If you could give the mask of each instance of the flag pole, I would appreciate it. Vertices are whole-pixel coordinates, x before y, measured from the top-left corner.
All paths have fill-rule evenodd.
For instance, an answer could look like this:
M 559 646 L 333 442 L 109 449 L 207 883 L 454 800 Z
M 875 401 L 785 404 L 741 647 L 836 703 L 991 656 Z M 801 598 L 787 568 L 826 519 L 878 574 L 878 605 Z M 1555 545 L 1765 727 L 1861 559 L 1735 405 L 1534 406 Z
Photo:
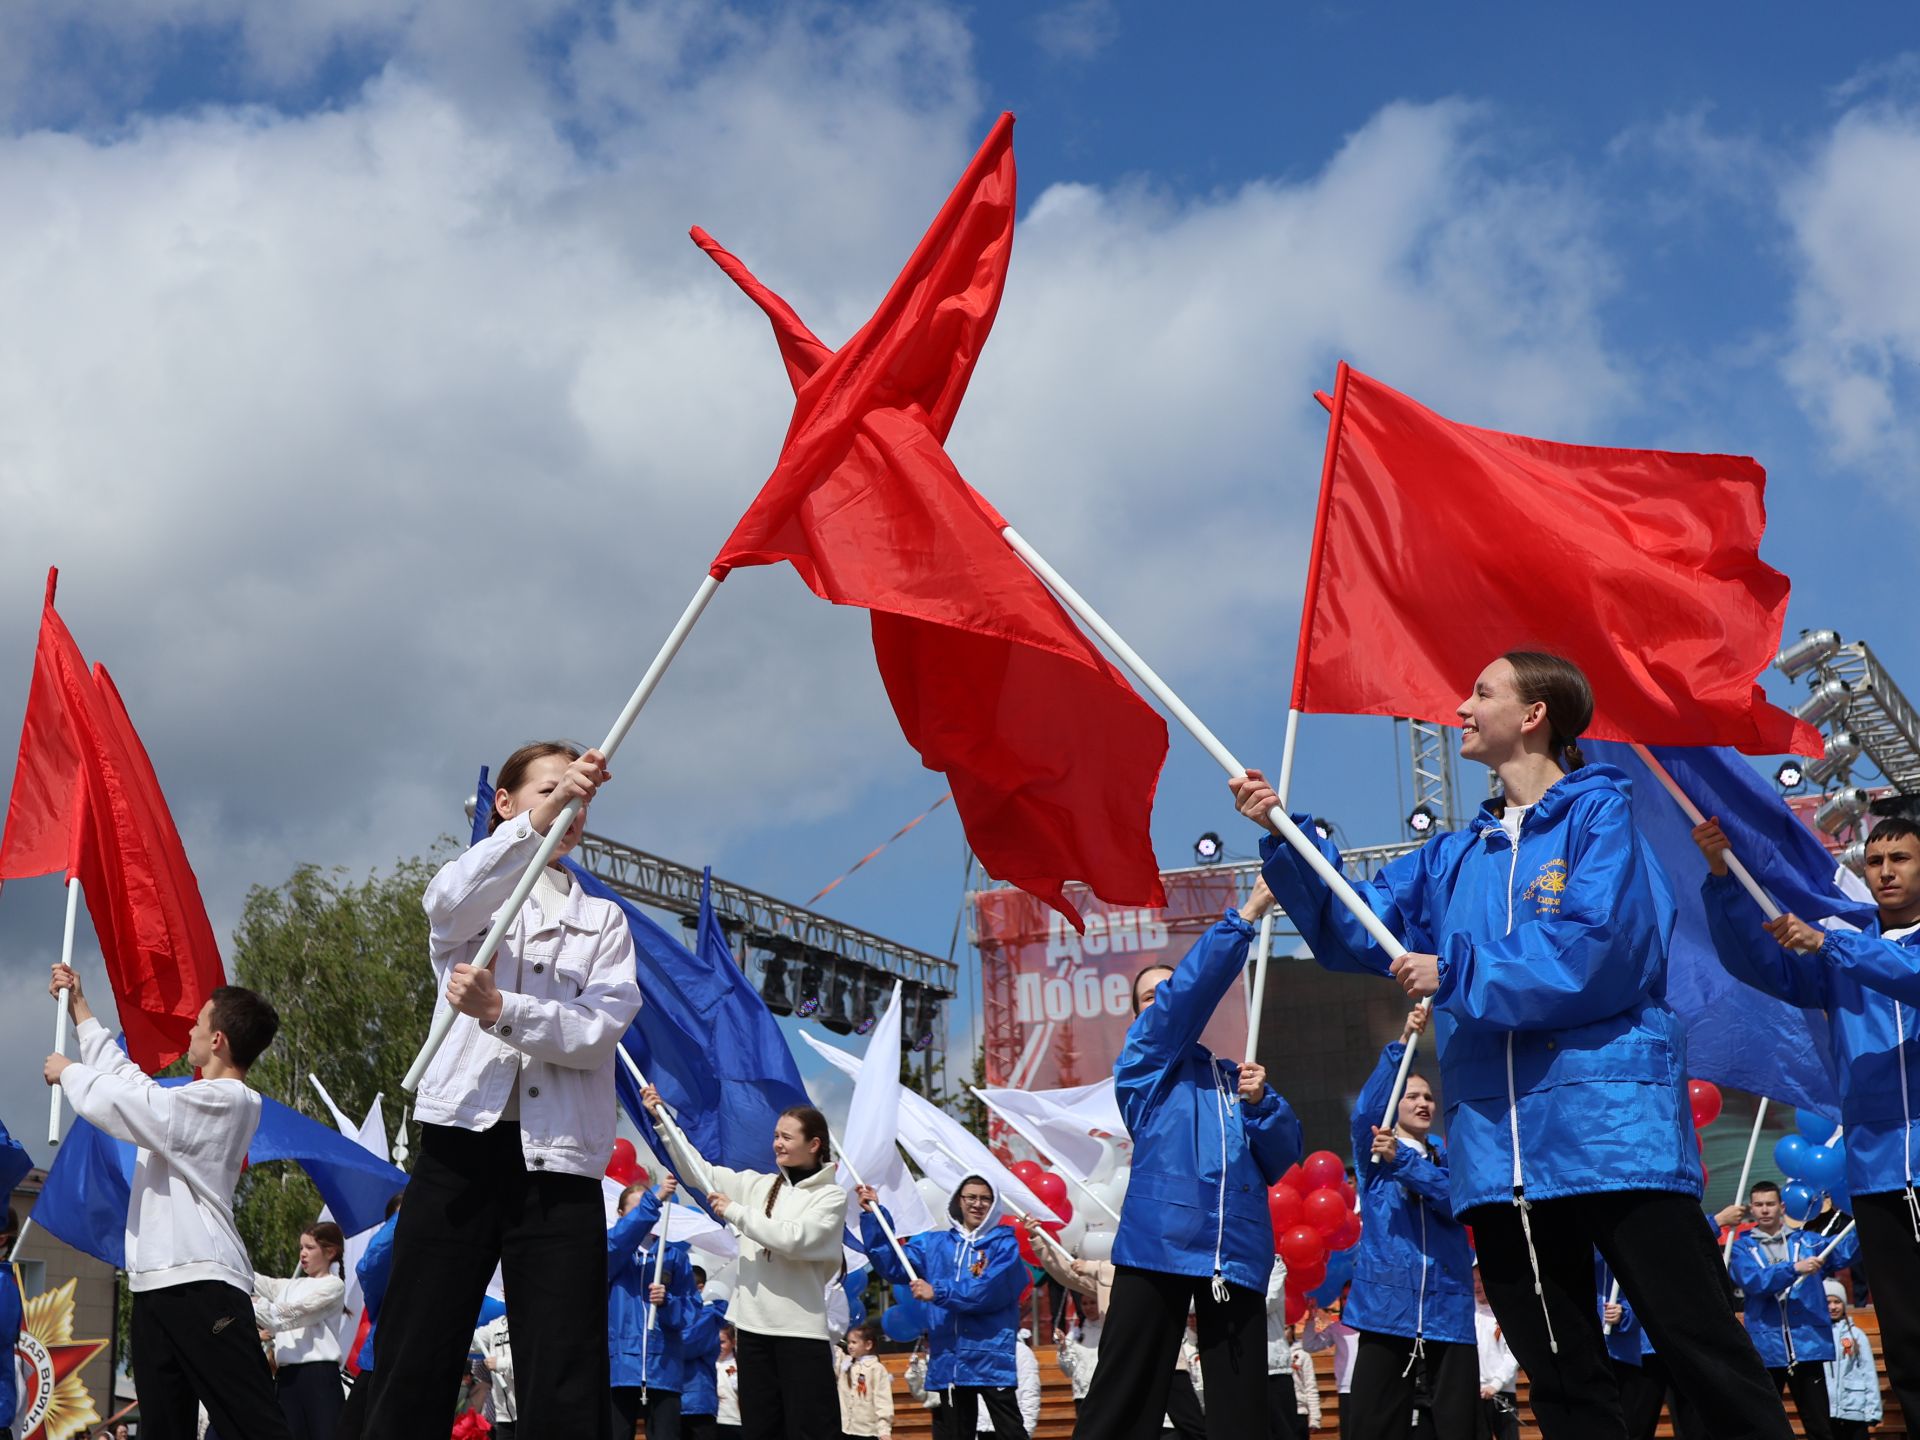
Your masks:
M 1851 1220 L 1832 1239 L 1828 1245 L 1824 1247 L 1813 1257 L 1817 1264 L 1823 1265 L 1829 1257 L 1854 1230 L 1857 1222 Z M 1803 1275 L 1796 1279 L 1789 1288 L 1789 1293 L 1808 1278 L 1812 1275 Z
M 662 1099 L 659 1111 L 655 1117 L 656 1123 L 678 1135 L 682 1145 L 691 1154 L 698 1154 L 674 1120 L 669 1108 Z M 638 1088 L 644 1092 L 649 1086 L 649 1082 L 623 1044 L 617 1044 L 615 1048 Z M 690 1176 L 689 1180 L 696 1188 L 710 1194 L 712 1189 L 710 1172 L 696 1177 Z
M 1262 1016 L 1267 975 L 1274 925 L 1274 910 L 1270 906 L 1262 917 L 1258 936 L 1247 1040 L 1245 1052 L 1248 1065 L 1255 1063 Z
M 1664 765 L 1645 745 L 1635 742 L 1630 746 L 1696 827 L 1707 822 L 1707 818 L 1666 769 Z M 1729 848 L 1721 851 L 1721 857 L 1742 886 L 1770 920 L 1779 919 L 1783 912 Z
M 711 574 L 706 575 L 598 749 L 608 760 L 613 756 L 721 582 Z M 505 934 L 518 917 L 543 870 L 547 866 L 582 806 L 577 796 L 557 816 L 506 904 L 500 909 L 471 965 L 476 969 L 489 967 Z M 437 1003 L 428 1038 L 402 1081 L 404 1090 L 415 1093 L 432 1060 L 449 1033 L 458 1014 L 441 998 Z
M 22 1222 L 16 1234 L 15 1242 L 7 1257 L 8 1264 L 17 1260 L 28 1234 L 33 1227 L 33 1220 L 30 1214 Z
M 69 877 L 66 883 L 67 892 L 61 958 L 61 965 L 71 968 L 73 956 L 78 906 L 81 892 L 81 885 L 77 877 Z M 63 989 L 57 999 L 54 1051 L 64 1054 L 71 1010 L 71 990 Z M 49 1102 L 50 1106 L 48 1143 L 55 1146 L 59 1145 L 62 1105 L 62 1087 L 53 1084 L 50 1088 Z
M 869 1211 L 875 1216 L 889 1244 L 909 1278 L 909 1282 L 918 1282 L 921 1278 L 915 1270 L 881 1205 L 876 1201 Z M 840 1162 L 845 1165 L 857 1188 L 865 1187 L 865 1183 L 847 1152 L 829 1128 L 829 1139 Z
M 1769 1098 L 1763 1095 L 1759 1099 L 1756 1114 L 1739 1177 L 1735 1203 L 1744 1205 L 1753 1162 L 1769 1105 Z M 1723 1263 L 1730 1266 L 1731 1251 L 1736 1235 L 1737 1227 L 1728 1227 L 1723 1246 Z
M 657 1285 L 662 1283 L 664 1260 L 667 1242 L 668 1218 L 673 1207 L 670 1197 L 661 1201 L 662 1211 L 656 1237 L 657 1241 L 652 1284 Z M 659 1306 L 649 1303 L 649 1328 L 657 1328 L 659 1324 Z
M 1069 583 L 1011 526 L 1006 526 L 1001 535 L 1072 612 L 1095 633 L 1149 691 L 1168 709 L 1231 778 L 1244 775 L 1247 770 L 1186 704 Z M 1393 961 L 1407 954 L 1406 948 L 1385 926 L 1350 883 L 1293 821 L 1282 802 L 1269 809 L 1267 819 Z M 1414 1046 L 1408 1044 L 1388 1107 L 1388 1127 L 1411 1066 Z
M 1612 1280 L 1607 1301 L 1607 1305 L 1614 1305 L 1618 1303 L 1620 1287 L 1617 1277 Z M 1603 1326 L 1603 1337 L 1610 1337 L 1614 1329 L 1613 1321 L 1607 1321 Z
M 1037 1151 L 1043 1155 L 1049 1154 L 1047 1148 L 1035 1139 L 1019 1120 L 1000 1107 L 979 1087 L 969 1086 L 970 1092 Z M 1063 1166 L 1057 1172 L 1118 1225 L 1121 1217 L 1079 1178 Z

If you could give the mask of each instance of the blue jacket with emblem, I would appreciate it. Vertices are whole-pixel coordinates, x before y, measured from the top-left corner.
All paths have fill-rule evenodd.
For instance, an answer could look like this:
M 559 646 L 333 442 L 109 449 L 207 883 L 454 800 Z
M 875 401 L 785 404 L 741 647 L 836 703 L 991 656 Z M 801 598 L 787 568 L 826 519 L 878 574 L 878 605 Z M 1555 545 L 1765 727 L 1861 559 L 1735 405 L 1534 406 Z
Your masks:
M 1851 1233 L 1840 1241 L 1818 1271 L 1803 1276 L 1794 1269 L 1797 1261 L 1816 1257 L 1833 1242 L 1829 1237 L 1806 1230 L 1782 1229 L 1772 1250 L 1765 1246 L 1756 1230 L 1740 1233 L 1732 1246 L 1730 1272 L 1735 1283 L 1744 1293 L 1744 1315 L 1749 1334 L 1766 1367 L 1776 1368 L 1835 1359 L 1833 1332 L 1822 1283 L 1822 1278 L 1850 1265 L 1858 1255 L 1857 1237 Z
M 1670 883 L 1631 819 L 1628 777 L 1608 766 L 1590 764 L 1563 776 L 1522 817 L 1516 847 L 1490 801 L 1465 831 L 1441 834 L 1386 867 L 1358 892 L 1408 949 L 1440 957 L 1433 1025 L 1445 1102 L 1455 1214 L 1489 1203 L 1511 1203 L 1521 1185 L 1528 1200 L 1633 1189 L 1701 1195 L 1699 1160 L 1687 1097 L 1684 1028 L 1665 1001 L 1667 950 L 1676 914 Z M 1385 975 L 1387 956 L 1288 845 L 1269 836 L 1263 845 L 1265 879 L 1325 968 Z
M 681 1416 L 716 1416 L 718 1407 L 717 1378 L 716 1369 L 726 1308 L 724 1300 L 702 1303 L 698 1314 L 683 1338 L 682 1351 L 686 1367 L 685 1382 L 681 1391 Z
M 1405 1047 L 1397 1040 L 1387 1046 L 1355 1105 L 1352 1120 L 1354 1166 L 1359 1185 L 1363 1229 L 1354 1262 L 1352 1287 L 1341 1316 L 1349 1325 L 1364 1332 L 1461 1344 L 1477 1344 L 1472 1274 L 1473 1256 L 1464 1228 L 1453 1219 L 1445 1142 L 1437 1133 L 1429 1137 L 1427 1155 L 1402 1138 L 1392 1160 L 1371 1164 L 1372 1130 L 1383 1114 Z
M 1239 1102 L 1237 1065 L 1214 1056 L 1198 1042 L 1215 1009 L 1243 969 L 1254 927 L 1231 909 L 1191 949 L 1131 1024 L 1115 1066 L 1116 1098 L 1134 1144 L 1131 1174 L 1111 1255 L 1113 1263 L 1203 1279 L 1219 1273 L 1229 1282 L 1265 1296 L 1276 1250 L 1266 1192 L 1302 1154 L 1301 1125 L 1286 1101 L 1269 1086 L 1253 1106 Z
M 1920 931 L 1892 941 L 1881 936 L 1878 919 L 1863 931 L 1829 930 L 1818 952 L 1803 954 L 1785 950 L 1762 927 L 1766 918 L 1733 877 L 1708 875 L 1702 883 L 1702 896 L 1716 952 L 1724 968 L 1738 980 L 1796 1006 L 1826 1011 L 1838 1073 L 1849 1191 L 1855 1195 L 1903 1190 L 1914 1168 L 1910 1098 L 1920 1094 Z
M 648 1190 L 610 1229 L 607 1239 L 608 1275 L 608 1341 L 612 1386 L 682 1391 L 686 1378 L 685 1336 L 699 1317 L 701 1303 L 694 1284 L 689 1248 L 684 1242 L 667 1241 L 661 1281 L 667 1292 L 657 1325 L 649 1326 L 654 1308 L 648 1298 L 655 1265 L 655 1245 L 649 1243 L 663 1208 L 657 1194 Z
M 1018 1382 L 1016 1349 L 1020 1324 L 1019 1298 L 1033 1277 L 1020 1255 L 1015 1231 L 999 1223 L 1000 1207 L 997 1191 L 994 1203 L 978 1230 L 968 1230 L 958 1218 L 953 1196 L 949 1202 L 950 1227 L 900 1238 L 919 1276 L 934 1288 L 925 1389 L 930 1392 L 954 1387 L 1008 1387 Z M 890 1283 L 903 1284 L 910 1280 L 873 1213 L 861 1210 L 862 1239 L 875 1270 Z

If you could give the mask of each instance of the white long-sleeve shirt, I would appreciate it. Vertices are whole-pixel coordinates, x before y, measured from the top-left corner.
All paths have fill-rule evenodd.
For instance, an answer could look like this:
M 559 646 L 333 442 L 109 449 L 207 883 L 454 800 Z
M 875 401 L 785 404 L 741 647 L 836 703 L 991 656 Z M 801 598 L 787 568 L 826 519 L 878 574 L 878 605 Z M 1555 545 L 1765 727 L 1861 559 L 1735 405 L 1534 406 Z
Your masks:
M 474 1349 L 481 1355 L 483 1365 L 489 1360 L 493 1362 L 486 1370 L 496 1422 L 515 1423 L 517 1419 L 514 1391 L 514 1376 L 507 1316 L 501 1315 L 475 1331 L 473 1339 Z
M 1058 1363 L 1070 1382 L 1074 1400 L 1083 1400 L 1088 1392 L 1098 1362 L 1100 1337 L 1104 1321 L 1096 1319 L 1081 1322 L 1070 1332 L 1062 1335 L 1056 1346 Z
M 1518 1363 L 1506 1342 L 1491 1308 L 1484 1304 L 1476 1304 L 1476 1335 L 1478 1347 L 1480 1386 L 1502 1392 L 1513 1392 L 1517 1387 Z
M 316 1362 L 338 1364 L 342 1358 L 337 1326 L 344 1309 L 345 1281 L 331 1274 L 316 1277 L 303 1275 L 287 1279 L 255 1273 L 253 1279 L 253 1309 L 257 1326 L 272 1333 L 275 1359 L 282 1366 Z
M 162 1087 L 138 1068 L 95 1017 L 77 1026 L 82 1060 L 65 1068 L 59 1082 L 75 1112 L 106 1133 L 138 1147 L 132 1181 L 125 1245 L 130 1289 L 140 1292 L 207 1280 L 220 1281 L 251 1294 L 253 1271 L 233 1218 L 233 1193 L 261 1114 L 260 1096 L 238 1079 L 198 1080 L 182 1086 Z

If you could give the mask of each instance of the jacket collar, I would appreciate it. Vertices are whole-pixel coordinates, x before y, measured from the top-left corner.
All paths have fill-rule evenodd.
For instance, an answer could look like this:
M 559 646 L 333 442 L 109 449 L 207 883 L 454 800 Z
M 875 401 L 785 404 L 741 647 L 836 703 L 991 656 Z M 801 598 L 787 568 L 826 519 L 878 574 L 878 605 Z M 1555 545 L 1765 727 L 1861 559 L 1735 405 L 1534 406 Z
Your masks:
M 1529 810 L 1524 826 L 1530 828 L 1560 823 L 1577 799 L 1588 793 L 1611 790 L 1630 801 L 1632 782 L 1625 773 L 1609 765 L 1590 762 L 1553 784 Z M 1503 834 L 1501 819 L 1504 806 L 1500 797 L 1493 797 L 1482 804 L 1468 827 L 1485 844 Z
M 535 907 L 542 916 L 541 924 L 527 932 L 529 936 L 550 933 L 560 927 L 583 933 L 598 930 L 598 922 L 588 913 L 588 904 L 591 899 L 577 877 L 568 873 L 569 888 L 566 900 L 556 914 L 549 915 L 538 890 L 532 897 Z

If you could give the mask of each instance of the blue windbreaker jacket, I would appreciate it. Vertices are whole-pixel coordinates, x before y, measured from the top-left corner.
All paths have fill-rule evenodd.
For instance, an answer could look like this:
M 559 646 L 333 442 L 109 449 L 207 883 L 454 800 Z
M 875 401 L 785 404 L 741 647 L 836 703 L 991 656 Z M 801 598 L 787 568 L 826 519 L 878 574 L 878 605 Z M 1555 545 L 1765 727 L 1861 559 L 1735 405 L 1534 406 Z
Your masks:
M 900 1238 L 918 1274 L 934 1288 L 925 1389 L 933 1391 L 954 1387 L 1003 1387 L 1018 1384 L 1016 1348 L 1020 1323 L 1019 1298 L 1033 1277 L 1019 1254 L 1018 1240 L 1012 1229 L 1001 1225 L 997 1191 L 994 1205 L 978 1231 L 967 1231 L 953 1215 L 952 1196 L 949 1203 L 950 1228 Z M 905 1284 L 909 1278 L 873 1213 L 861 1210 L 862 1240 L 875 1270 L 890 1283 Z
M 1440 980 L 1432 1029 L 1439 1055 L 1456 1216 L 1480 1204 L 1573 1195 L 1634 1189 L 1701 1195 L 1698 1152 L 1687 1097 L 1684 1029 L 1665 1001 L 1667 949 L 1676 914 L 1670 883 L 1631 819 L 1628 778 L 1612 767 L 1590 764 L 1565 776 L 1525 813 L 1515 848 L 1490 802 L 1465 831 L 1438 835 L 1357 889 L 1409 950 L 1438 954 Z M 1323 967 L 1386 975 L 1391 963 L 1356 920 L 1284 841 L 1264 840 L 1265 878 Z
M 1783 949 L 1762 927 L 1765 917 L 1733 877 L 1706 876 L 1702 895 L 1716 952 L 1724 968 L 1738 980 L 1796 1006 L 1826 1011 L 1838 1073 L 1845 1138 L 1848 1188 L 1853 1195 L 1902 1190 L 1911 1180 L 1914 1165 L 1909 1097 L 1920 1095 L 1920 932 L 1895 940 L 1882 939 L 1878 920 L 1863 931 L 1828 931 L 1819 952 L 1804 955 Z
M 721 1332 L 726 1312 L 726 1302 L 714 1301 L 701 1304 L 699 1312 L 683 1339 L 682 1351 L 686 1367 L 685 1382 L 681 1391 L 681 1416 L 715 1416 L 718 1406 L 716 1369 L 719 1353 Z
M 358 1358 L 358 1370 L 369 1374 L 374 1368 L 375 1335 L 393 1260 L 393 1244 L 399 1216 L 398 1211 L 389 1216 L 369 1242 L 356 1267 L 356 1274 L 361 1286 L 364 1306 L 369 1316 L 369 1325 Z
M 661 1280 L 667 1292 L 657 1327 L 647 1330 L 653 1307 L 648 1299 L 655 1263 L 654 1246 L 649 1242 L 662 1209 L 657 1195 L 650 1190 L 608 1231 L 608 1341 L 612 1386 L 682 1391 L 686 1378 L 685 1336 L 698 1318 L 701 1305 L 694 1284 L 689 1248 L 684 1242 L 667 1241 Z
M 1642 1364 L 1644 1356 L 1653 1353 L 1653 1346 L 1624 1292 L 1616 1298 L 1623 1312 L 1622 1317 L 1611 1333 L 1605 1335 L 1607 1351 L 1611 1359 L 1638 1367 Z M 1602 1256 L 1595 1250 L 1596 1303 L 1604 1331 L 1604 1308 L 1614 1282 L 1613 1274 Z
M 1460 1344 L 1477 1344 L 1472 1274 L 1473 1256 L 1464 1228 L 1453 1219 L 1445 1143 L 1437 1133 L 1429 1137 L 1430 1159 L 1403 1139 L 1393 1160 L 1371 1165 L 1372 1127 L 1381 1119 L 1405 1046 L 1398 1041 L 1388 1044 L 1355 1105 L 1352 1121 L 1354 1166 L 1359 1185 L 1363 1228 L 1354 1263 L 1353 1282 L 1341 1317 L 1358 1331 Z
M 1794 1261 L 1815 1257 L 1833 1241 L 1827 1236 L 1791 1229 L 1783 1231 L 1786 1259 L 1776 1263 L 1769 1258 L 1756 1233 L 1750 1230 L 1736 1237 L 1732 1248 L 1730 1274 L 1745 1295 L 1744 1311 L 1747 1330 L 1764 1363 L 1771 1369 L 1835 1359 L 1833 1333 L 1822 1284 L 1824 1277 L 1850 1265 L 1858 1254 L 1857 1235 L 1845 1236 L 1819 1271 L 1802 1277 L 1794 1271 Z
M 1302 1154 L 1301 1125 L 1286 1101 L 1269 1086 L 1254 1106 L 1239 1102 L 1237 1064 L 1214 1056 L 1198 1042 L 1215 1009 L 1244 966 L 1254 928 L 1231 909 L 1193 947 L 1156 991 L 1155 1002 L 1134 1019 L 1115 1065 L 1116 1097 L 1134 1144 L 1132 1171 L 1112 1252 L 1113 1263 L 1187 1276 L 1221 1276 L 1264 1297 L 1276 1253 L 1266 1191 Z
M 0 1364 L 0 1431 L 11 1431 L 18 1407 L 14 1354 L 23 1322 L 23 1302 L 10 1265 L 0 1264 L 0 1347 L 4 1347 L 4 1364 Z

